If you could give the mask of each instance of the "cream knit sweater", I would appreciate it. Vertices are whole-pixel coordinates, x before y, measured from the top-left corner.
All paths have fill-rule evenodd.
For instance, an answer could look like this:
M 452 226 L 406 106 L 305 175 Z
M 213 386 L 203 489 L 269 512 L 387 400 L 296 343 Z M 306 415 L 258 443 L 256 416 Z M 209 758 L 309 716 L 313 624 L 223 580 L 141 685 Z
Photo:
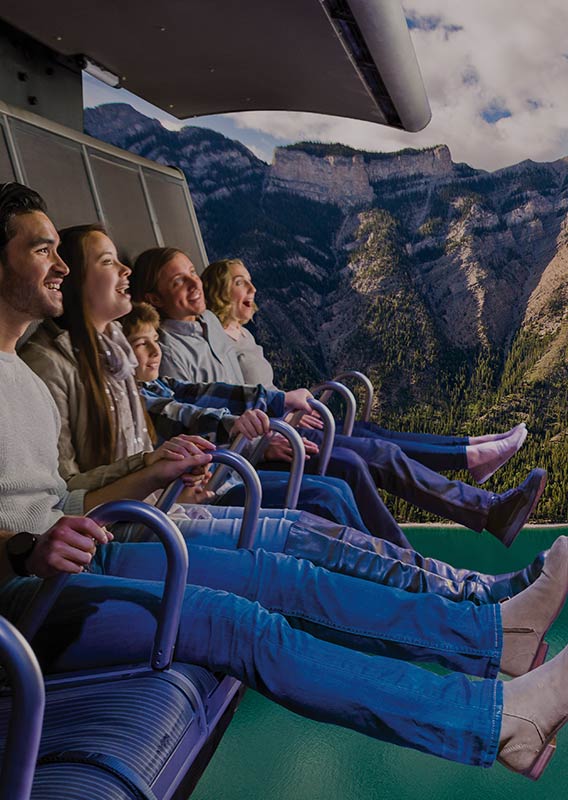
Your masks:
M 83 513 L 85 490 L 67 491 L 65 483 L 58 473 L 58 440 L 60 421 L 56 406 L 46 386 L 16 354 L 0 352 L 0 528 L 15 531 L 27 531 L 37 534 L 45 533 L 64 513 L 79 515 Z

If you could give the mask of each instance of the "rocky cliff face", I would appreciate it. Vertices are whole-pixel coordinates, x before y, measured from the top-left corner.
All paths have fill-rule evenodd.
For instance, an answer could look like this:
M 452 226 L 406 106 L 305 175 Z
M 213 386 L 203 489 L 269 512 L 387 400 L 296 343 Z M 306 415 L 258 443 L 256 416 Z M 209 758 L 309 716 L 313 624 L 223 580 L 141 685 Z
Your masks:
M 422 184 L 428 179 L 450 180 L 455 171 L 448 148 L 441 145 L 421 152 L 410 150 L 390 155 L 357 152 L 340 145 L 324 146 L 304 144 L 283 148 L 277 148 L 265 187 L 268 192 L 285 191 L 320 202 L 332 203 L 346 211 L 371 205 L 381 193 L 381 182 L 411 179 L 418 185 Z
M 568 426 L 568 411 L 558 392 L 565 378 L 568 347 L 568 159 L 542 165 L 528 161 L 490 174 L 452 161 L 447 146 L 388 154 L 368 153 L 337 145 L 304 143 L 277 149 L 272 165 L 266 165 L 243 146 L 214 132 L 188 127 L 175 134 L 126 106 L 114 105 L 85 112 L 87 132 L 159 162 L 179 165 L 186 174 L 211 259 L 238 255 L 247 262 L 257 286 L 260 311 L 255 320 L 256 331 L 275 366 L 280 384 L 307 383 L 348 367 L 369 371 L 378 390 L 381 415 L 392 424 L 448 430 L 448 426 L 504 424 L 524 418 L 557 439 Z

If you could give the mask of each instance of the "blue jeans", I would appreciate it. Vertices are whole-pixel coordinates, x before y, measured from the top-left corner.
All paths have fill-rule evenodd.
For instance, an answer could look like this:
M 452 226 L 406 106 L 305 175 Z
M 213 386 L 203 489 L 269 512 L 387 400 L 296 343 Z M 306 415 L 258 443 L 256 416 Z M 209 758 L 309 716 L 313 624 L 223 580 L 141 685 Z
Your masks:
M 381 500 L 368 470 L 363 462 L 352 451 L 344 450 L 341 458 L 337 457 L 334 476 L 304 475 L 297 507 L 332 521 L 386 538 L 403 547 L 410 545 L 403 532 Z M 283 508 L 289 475 L 286 469 L 287 465 L 280 462 L 263 463 L 263 469 L 258 472 L 263 490 L 263 507 L 268 508 Z M 241 506 L 244 502 L 244 488 L 239 484 L 221 497 L 219 503 L 224 506 Z
M 364 460 L 349 448 L 334 447 L 326 476 L 304 475 L 298 507 L 322 517 L 365 531 L 403 547 L 410 547 L 410 543 L 378 494 L 374 480 Z M 263 487 L 263 506 L 268 507 L 283 507 L 288 464 L 280 462 L 264 462 L 259 473 Z M 344 510 L 343 518 L 339 519 L 337 505 L 340 492 L 344 497 L 346 490 L 355 500 L 354 506 L 363 525 L 345 521 L 347 515 Z M 239 493 L 227 494 L 228 500 L 222 500 L 223 504 L 239 505 L 243 502 L 244 494 L 242 488 Z M 317 464 L 315 459 L 306 460 L 305 469 L 307 473 L 316 469 Z M 272 470 L 280 470 L 278 481 L 270 477 L 275 474 Z M 314 481 L 318 482 L 318 490 L 313 485 Z M 309 488 L 310 496 L 305 493 Z
M 493 494 L 480 488 L 471 486 L 458 480 L 451 480 L 407 456 L 397 444 L 384 440 L 337 435 L 328 473 L 336 476 L 335 456 L 338 451 L 343 460 L 345 450 L 349 449 L 360 459 L 353 464 L 356 470 L 367 469 L 375 485 L 425 510 L 461 524 L 474 531 L 482 531 L 485 527 Z M 302 434 L 316 443 L 321 441 L 321 432 L 302 430 Z M 365 514 L 360 506 L 363 519 Z
M 399 446 L 406 455 L 415 460 L 436 471 L 467 469 L 466 447 L 469 443 L 469 437 L 439 435 L 435 434 L 391 431 L 383 428 L 371 421 L 367 422 L 357 421 L 354 426 L 352 437 L 357 438 L 368 438 L 388 441 Z M 340 421 L 337 425 L 337 432 L 342 433 L 342 424 Z
M 224 551 L 195 546 L 191 548 L 190 571 L 175 657 L 230 674 L 297 713 L 352 728 L 373 737 L 468 764 L 490 766 L 496 758 L 502 710 L 502 685 L 497 678 L 502 646 L 500 605 L 476 606 L 470 603 L 451 603 L 433 595 L 415 595 L 329 572 L 304 561 L 259 550 Z M 101 574 L 72 577 L 34 643 L 44 662 L 48 661 L 51 669 L 72 670 L 111 663 L 131 663 L 146 659 L 156 623 L 165 559 L 161 544 L 112 544 L 100 549 L 95 563 Z M 0 610 L 11 617 L 36 585 L 36 579 L 16 579 L 1 587 Z M 442 677 L 406 661 L 435 662 L 456 672 Z M 483 678 L 471 683 L 461 672 Z
M 496 603 L 507 597 L 513 596 L 529 586 L 541 573 L 546 553 L 540 553 L 529 566 L 519 571 L 497 575 L 490 575 L 452 566 L 436 559 L 422 556 L 413 549 L 405 549 L 357 530 L 330 522 L 306 512 L 283 510 L 262 510 L 257 528 L 254 547 L 275 553 L 282 553 L 307 560 L 328 570 L 416 593 L 430 592 L 456 602 L 467 600 L 477 604 Z M 208 506 L 215 519 L 209 520 L 175 519 L 187 543 L 232 550 L 237 547 L 243 511 L 239 508 Z M 144 541 L 153 539 L 151 532 L 135 526 L 113 529 L 119 541 Z

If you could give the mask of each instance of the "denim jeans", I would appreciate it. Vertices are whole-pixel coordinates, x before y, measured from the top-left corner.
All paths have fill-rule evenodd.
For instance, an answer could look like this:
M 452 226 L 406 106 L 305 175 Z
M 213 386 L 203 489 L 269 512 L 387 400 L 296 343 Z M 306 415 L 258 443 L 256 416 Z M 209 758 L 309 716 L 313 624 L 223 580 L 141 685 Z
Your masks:
M 424 433 L 402 432 L 391 431 L 380 427 L 376 423 L 357 421 L 353 429 L 353 438 L 386 440 L 399 446 L 406 455 L 415 460 L 436 471 L 467 469 L 466 447 L 469 443 L 469 437 L 451 436 Z M 336 432 L 341 433 L 343 424 L 339 423 Z
M 474 531 L 482 531 L 485 527 L 491 503 L 494 497 L 492 493 L 456 480 L 451 480 L 407 456 L 397 444 L 384 440 L 337 435 L 328 473 L 335 476 L 334 459 L 337 451 L 350 449 L 360 458 L 356 468 L 361 470 L 360 463 L 369 471 L 373 482 L 376 486 L 417 506 L 447 519 L 457 522 Z M 321 441 L 321 432 L 302 430 L 302 434 L 315 443 Z M 389 540 L 394 541 L 390 536 L 383 536 Z
M 229 673 L 293 711 L 323 721 L 343 725 L 380 739 L 469 764 L 490 766 L 496 757 L 502 710 L 502 685 L 496 679 L 502 647 L 500 605 L 476 606 L 470 603 L 452 603 L 433 595 L 416 595 L 329 572 L 302 560 L 258 550 L 228 551 L 192 546 L 189 577 L 175 658 Z M 112 663 L 133 663 L 147 658 L 156 621 L 166 558 L 160 544 L 111 544 L 99 549 L 94 566 L 101 573 L 72 577 L 34 643 L 44 663 L 56 670 L 72 670 Z M 15 579 L 1 587 L 0 611 L 12 617 L 36 585 L 36 579 Z M 456 672 L 442 677 L 407 662 L 436 662 Z M 472 683 L 462 673 L 483 678 Z
M 338 449 L 340 453 L 335 453 L 333 476 L 304 475 L 297 507 L 335 522 L 385 538 L 403 547 L 410 546 L 406 537 L 382 501 L 367 467 L 357 455 L 351 451 Z M 283 508 L 289 475 L 286 470 L 289 465 L 279 462 L 263 463 L 263 469 L 258 472 L 263 490 L 263 506 L 267 508 Z M 244 503 L 244 487 L 238 484 L 220 498 L 220 505 L 239 506 Z M 308 470 L 313 467 L 309 460 L 305 465 Z
M 496 603 L 525 589 L 540 575 L 546 553 L 539 553 L 530 565 L 516 572 L 492 575 L 455 567 L 436 559 L 423 556 L 411 548 L 405 549 L 357 530 L 330 522 L 306 512 L 285 510 L 263 510 L 258 521 L 254 546 L 269 552 L 282 553 L 307 560 L 331 571 L 416 593 L 430 592 L 456 602 L 468 600 L 477 604 Z M 208 506 L 215 519 L 209 520 L 175 519 L 186 541 L 192 545 L 196 544 L 231 550 L 237 548 L 243 511 L 239 508 Z M 122 541 L 143 541 L 153 538 L 150 532 L 134 526 L 115 529 L 116 538 Z

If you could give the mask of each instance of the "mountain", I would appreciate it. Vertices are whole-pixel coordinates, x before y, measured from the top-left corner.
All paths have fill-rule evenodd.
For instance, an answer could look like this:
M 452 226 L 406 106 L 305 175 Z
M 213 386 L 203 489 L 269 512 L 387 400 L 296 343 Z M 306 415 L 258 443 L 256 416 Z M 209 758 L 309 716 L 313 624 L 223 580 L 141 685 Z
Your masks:
M 239 256 L 247 263 L 258 289 L 259 312 L 253 329 L 276 368 L 277 384 L 286 385 L 308 384 L 346 368 L 360 368 L 371 376 L 377 392 L 374 413 L 387 427 L 476 433 L 526 420 L 532 435 L 522 452 L 492 480 L 491 488 L 499 490 L 523 478 L 537 464 L 548 467 L 552 476 L 538 511 L 543 519 L 566 520 L 568 479 L 566 354 L 568 349 L 568 158 L 545 164 L 528 161 L 490 173 L 453 161 L 446 145 L 388 153 L 365 152 L 341 145 L 304 142 L 277 149 L 269 166 L 241 144 L 212 131 L 189 126 L 175 133 L 124 104 L 113 104 L 85 111 L 86 132 L 157 162 L 179 166 L 186 174 L 210 259 Z M 399 516 L 415 514 L 399 502 L 394 509 Z

